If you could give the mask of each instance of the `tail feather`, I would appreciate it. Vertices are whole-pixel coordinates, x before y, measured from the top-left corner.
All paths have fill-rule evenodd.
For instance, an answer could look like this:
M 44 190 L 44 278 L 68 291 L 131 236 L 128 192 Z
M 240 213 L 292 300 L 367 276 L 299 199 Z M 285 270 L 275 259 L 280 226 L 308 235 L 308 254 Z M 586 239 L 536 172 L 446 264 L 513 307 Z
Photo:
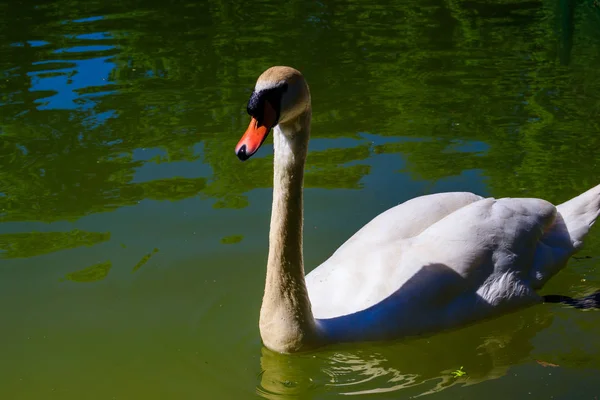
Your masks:
M 570 200 L 557 206 L 557 209 L 563 218 L 566 226 L 571 238 L 572 243 L 575 249 L 579 249 L 583 244 L 584 239 L 600 214 L 600 184 Z

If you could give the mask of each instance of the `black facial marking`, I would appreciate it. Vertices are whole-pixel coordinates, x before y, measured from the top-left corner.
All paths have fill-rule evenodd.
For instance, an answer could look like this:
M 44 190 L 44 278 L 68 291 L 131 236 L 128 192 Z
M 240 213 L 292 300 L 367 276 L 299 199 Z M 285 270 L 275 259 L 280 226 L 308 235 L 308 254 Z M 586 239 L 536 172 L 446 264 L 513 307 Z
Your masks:
M 265 101 L 269 101 L 270 105 L 273 107 L 276 113 L 275 125 L 279 121 L 281 108 L 281 99 L 283 95 L 287 90 L 288 86 L 286 82 L 282 84 L 271 88 L 258 91 L 253 91 L 247 106 L 247 111 L 249 115 L 257 119 L 260 125 L 263 123 Z

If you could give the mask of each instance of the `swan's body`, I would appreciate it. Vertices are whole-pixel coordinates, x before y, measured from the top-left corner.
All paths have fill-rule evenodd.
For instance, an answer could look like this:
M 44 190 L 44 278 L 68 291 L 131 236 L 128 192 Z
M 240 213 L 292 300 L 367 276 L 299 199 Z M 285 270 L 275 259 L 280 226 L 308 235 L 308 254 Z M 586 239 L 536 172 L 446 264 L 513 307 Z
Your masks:
M 444 193 L 418 197 L 390 209 L 373 219 L 346 242 L 328 259 L 305 277 L 302 253 L 302 189 L 304 165 L 310 128 L 311 107 L 308 87 L 299 72 L 289 67 L 272 67 L 260 76 L 247 110 L 253 118 L 248 129 L 235 150 L 239 158 L 245 160 L 258 150 L 270 129 L 274 128 L 274 190 L 266 284 L 260 320 L 261 335 L 265 345 L 276 352 L 293 352 L 332 342 L 391 339 L 449 329 L 539 303 L 543 300 L 536 292 L 547 280 L 558 272 L 581 246 L 584 237 L 600 213 L 600 185 L 557 207 L 544 200 L 525 198 L 483 198 L 471 193 Z

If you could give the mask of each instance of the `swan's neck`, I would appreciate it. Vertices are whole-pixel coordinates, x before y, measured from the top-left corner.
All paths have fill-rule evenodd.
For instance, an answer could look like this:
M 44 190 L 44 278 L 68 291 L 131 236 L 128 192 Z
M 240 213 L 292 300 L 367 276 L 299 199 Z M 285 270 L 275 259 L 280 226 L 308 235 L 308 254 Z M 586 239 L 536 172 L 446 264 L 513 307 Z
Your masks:
M 260 330 L 263 343 L 272 350 L 287 353 L 301 350 L 311 346 L 316 340 L 316 329 L 305 282 L 302 245 L 303 229 L 303 179 L 310 124 L 310 110 L 291 123 L 274 127 L 274 185 L 266 284 L 260 318 Z

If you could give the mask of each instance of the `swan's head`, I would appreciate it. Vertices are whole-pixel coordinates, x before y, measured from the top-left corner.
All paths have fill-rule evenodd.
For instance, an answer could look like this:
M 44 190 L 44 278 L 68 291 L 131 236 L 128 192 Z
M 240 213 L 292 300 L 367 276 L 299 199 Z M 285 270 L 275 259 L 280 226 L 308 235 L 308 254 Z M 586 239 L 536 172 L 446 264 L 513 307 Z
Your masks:
M 301 73 L 294 68 L 283 66 L 276 66 L 268 69 L 259 76 L 247 107 L 247 111 L 251 118 L 249 126 L 235 148 L 235 152 L 239 159 L 244 161 L 251 157 L 257 151 L 264 141 L 272 128 L 280 124 L 292 123 L 310 107 L 310 95 L 308 87 Z

